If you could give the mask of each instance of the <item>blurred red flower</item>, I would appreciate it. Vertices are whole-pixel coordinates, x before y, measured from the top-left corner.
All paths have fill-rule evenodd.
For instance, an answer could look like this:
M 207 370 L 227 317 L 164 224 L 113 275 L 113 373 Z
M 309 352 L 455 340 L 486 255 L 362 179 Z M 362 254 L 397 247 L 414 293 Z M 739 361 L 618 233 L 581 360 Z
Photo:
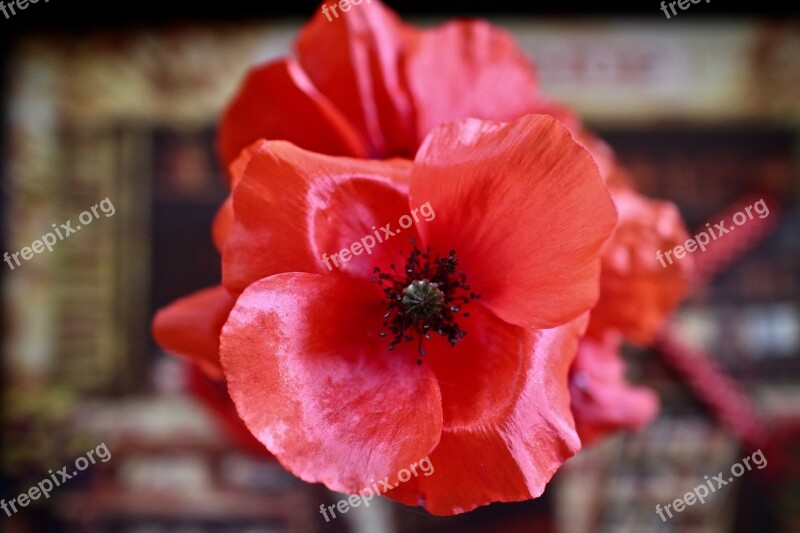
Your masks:
M 586 337 L 581 341 L 574 365 L 570 372 L 570 388 L 573 400 L 572 409 L 579 435 L 585 445 L 620 429 L 636 429 L 649 423 L 657 415 L 659 402 L 655 394 L 642 387 L 630 386 L 625 379 L 624 364 L 620 353 L 623 341 L 646 347 L 652 343 L 688 290 L 694 265 L 691 256 L 665 270 L 655 258 L 654 251 L 670 249 L 688 238 L 686 229 L 675 205 L 669 202 L 651 200 L 637 193 L 631 185 L 632 181 L 615 160 L 610 150 L 604 149 L 601 141 L 593 139 L 585 132 L 578 137 L 591 146 L 607 183 L 618 212 L 618 223 L 612 236 L 605 244 L 601 257 L 600 299 L 591 312 Z
M 601 257 L 600 299 L 592 311 L 585 338 L 581 342 L 570 376 L 572 407 L 578 432 L 584 445 L 620 429 L 636 429 L 647 424 L 657 415 L 659 402 L 656 396 L 645 388 L 628 385 L 625 378 L 624 363 L 620 353 L 624 341 L 644 347 L 652 343 L 688 290 L 694 269 L 693 257 L 688 257 L 666 269 L 655 259 L 655 250 L 666 250 L 686 241 L 688 234 L 676 206 L 669 202 L 652 200 L 636 192 L 632 179 L 619 163 L 610 147 L 583 127 L 578 117 L 567 107 L 551 101 L 539 100 L 538 111 L 556 117 L 571 130 L 574 139 L 591 152 L 608 187 L 618 212 L 618 222 L 612 237 L 606 242 Z

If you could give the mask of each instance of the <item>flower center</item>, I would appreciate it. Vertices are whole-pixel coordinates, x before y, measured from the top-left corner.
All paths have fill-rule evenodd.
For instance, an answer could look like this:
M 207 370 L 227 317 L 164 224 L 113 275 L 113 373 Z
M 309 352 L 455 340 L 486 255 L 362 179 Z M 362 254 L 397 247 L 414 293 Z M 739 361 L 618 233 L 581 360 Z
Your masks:
M 388 346 L 390 351 L 399 343 L 417 340 L 419 355 L 426 355 L 422 340 L 430 340 L 432 331 L 446 338 L 453 347 L 467 334 L 456 322 L 458 317 L 468 318 L 470 313 L 462 311 L 462 307 L 473 299 L 477 299 L 481 296 L 470 291 L 464 272 L 456 273 L 458 259 L 455 251 L 451 251 L 447 257 L 430 259 L 430 247 L 424 252 L 420 251 L 411 238 L 412 250 L 401 274 L 394 264 L 390 265 L 391 273 L 382 272 L 377 266 L 372 282 L 384 287 L 385 299 L 380 302 L 388 307 L 383 325 L 386 329 L 379 334 L 383 337 L 391 333 L 394 338 Z M 421 356 L 417 362 L 421 364 Z
M 437 284 L 426 279 L 414 281 L 403 290 L 403 296 L 402 303 L 407 313 L 413 318 L 420 320 L 429 320 L 439 313 L 443 305 L 445 296 L 443 292 L 439 289 Z

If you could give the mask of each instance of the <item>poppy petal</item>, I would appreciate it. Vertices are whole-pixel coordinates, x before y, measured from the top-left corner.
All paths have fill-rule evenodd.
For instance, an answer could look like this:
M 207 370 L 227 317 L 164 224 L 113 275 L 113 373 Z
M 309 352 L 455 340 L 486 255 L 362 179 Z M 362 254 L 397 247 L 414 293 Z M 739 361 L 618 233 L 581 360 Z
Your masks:
M 539 99 L 529 113 L 534 114 L 547 114 L 557 119 L 569 129 L 575 141 L 588 150 L 594 159 L 597 166 L 608 187 L 625 184 L 624 170 L 617 164 L 612 149 L 607 144 L 584 127 L 578 115 L 569 107 L 561 103 L 545 99 Z
M 438 125 L 468 117 L 501 121 L 511 121 L 530 112 L 537 99 L 537 82 L 533 68 L 510 34 L 484 21 L 454 21 L 421 33 L 408 54 L 406 76 L 415 107 L 417 118 L 417 138 L 420 143 L 430 131 Z
M 413 39 L 416 32 L 402 23 L 396 14 L 379 2 L 355 7 L 332 22 L 321 10 L 300 32 L 295 44 L 298 60 L 316 87 L 338 107 L 369 140 L 372 157 L 384 154 L 412 157 L 416 147 L 412 107 L 399 68 L 408 41 Z
M 234 161 L 243 149 L 260 139 L 277 140 L 286 140 L 314 151 L 336 155 L 348 155 L 364 158 L 367 154 L 363 139 L 336 107 L 316 89 L 296 61 L 291 59 L 284 59 L 253 69 L 246 77 L 240 88 L 221 118 L 217 147 L 222 161 L 226 167 Z
M 455 250 L 472 288 L 483 296 L 482 302 L 505 321 L 527 327 L 548 328 L 562 324 L 578 316 L 597 302 L 599 282 L 599 252 L 614 228 L 616 217 L 614 206 L 591 155 L 574 141 L 569 132 L 558 120 L 544 115 L 528 115 L 510 124 L 465 120 L 436 128 L 421 147 L 413 168 L 411 189 L 412 205 L 430 202 L 437 214 L 435 219 L 419 227 L 424 240 L 435 251 Z
M 235 301 L 224 287 L 217 286 L 201 290 L 177 300 L 157 312 L 152 323 L 152 334 L 157 343 L 165 349 L 194 361 L 210 376 L 217 379 L 222 377 L 219 361 L 219 338 L 222 328 Z
M 522 387 L 511 406 L 473 423 L 443 428 L 440 444 L 428 456 L 434 470 L 433 474 L 414 477 L 386 494 L 389 498 L 411 505 L 422 505 L 431 513 L 441 515 L 462 513 L 493 502 L 513 502 L 538 497 L 561 464 L 581 448 L 570 411 L 567 384 L 568 371 L 574 357 L 579 337 L 585 328 L 587 317 L 583 316 L 557 328 L 546 330 L 519 330 L 529 360 L 523 372 Z
M 403 160 L 381 161 L 359 160 L 321 155 L 306 151 L 286 142 L 261 142 L 254 152 L 242 179 L 233 192 L 234 219 L 223 253 L 223 284 L 236 294 L 259 279 L 282 272 L 329 272 L 323 261 L 322 253 L 334 253 L 356 241 L 371 232 L 371 224 L 393 222 L 400 201 L 407 211 L 408 201 L 405 192 L 411 163 Z M 338 191 L 342 186 L 363 195 L 346 202 Z M 336 244 L 332 249 L 319 249 L 320 244 L 331 245 L 335 240 Z M 352 180 L 373 183 L 366 185 L 346 184 Z M 316 236 L 327 231 L 329 235 L 318 242 Z M 365 227 L 361 227 L 365 220 L 372 221 Z M 381 201 L 375 201 L 371 195 L 376 195 Z
M 649 388 L 631 386 L 624 379 L 625 368 L 623 360 L 620 356 L 621 336 L 615 333 L 608 333 L 600 340 L 589 338 L 582 339 L 578 350 L 578 354 L 570 371 L 570 392 L 575 423 L 582 442 L 587 445 L 615 431 L 622 429 L 636 429 L 649 423 L 657 415 L 659 404 L 658 397 Z
M 524 375 L 531 360 L 524 340 L 526 336 L 524 328 L 504 322 L 477 301 L 468 304 L 469 318 L 459 318 L 459 326 L 467 333 L 457 345 L 451 346 L 444 337 L 434 334 L 426 344 L 427 357 L 423 357 L 424 363 L 430 365 L 439 380 L 443 406 L 444 428 L 473 425 L 487 419 L 496 419 L 511 408 L 524 387 Z
M 391 263 L 402 265 L 411 251 L 410 239 L 419 240 L 418 231 L 411 218 L 406 188 L 398 188 L 373 179 L 352 178 L 339 184 L 328 193 L 324 204 L 314 210 L 314 245 L 329 271 L 336 269 L 368 280 L 375 275 L 375 266 L 389 272 Z M 410 227 L 399 227 L 410 220 Z
M 381 329 L 380 293 L 372 284 L 343 276 L 325 276 L 302 273 L 284 273 L 256 282 L 241 295 L 223 330 L 221 354 L 230 394 L 246 426 L 291 472 L 309 482 L 323 482 L 333 490 L 352 493 L 426 455 L 438 442 L 442 425 L 441 398 L 435 378 L 428 366 L 417 366 L 414 358 L 387 351 L 385 340 L 377 334 Z

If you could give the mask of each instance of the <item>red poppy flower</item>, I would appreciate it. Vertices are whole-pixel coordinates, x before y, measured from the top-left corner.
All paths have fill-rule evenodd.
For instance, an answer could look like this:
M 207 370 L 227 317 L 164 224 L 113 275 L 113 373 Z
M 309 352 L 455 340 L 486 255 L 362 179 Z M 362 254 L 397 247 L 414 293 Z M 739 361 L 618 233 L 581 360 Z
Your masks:
M 614 208 L 591 157 L 557 120 L 544 116 L 528 116 L 508 125 L 470 120 L 436 128 L 420 150 L 412 166 L 402 161 L 379 162 L 322 156 L 282 142 L 258 142 L 242 178 L 232 192 L 233 220 L 223 251 L 223 280 L 229 291 L 241 292 L 221 335 L 221 358 L 231 397 L 248 428 L 289 470 L 307 481 L 325 483 L 330 489 L 354 493 L 429 455 L 437 475 L 416 478 L 386 495 L 443 514 L 462 512 L 493 501 L 516 501 L 538 496 L 561 463 L 580 448 L 569 409 L 567 373 L 585 323 L 583 316 L 597 298 L 598 255 L 615 222 Z M 323 264 L 322 255 L 341 250 L 427 202 L 436 215 L 406 229 L 332 271 Z
M 223 255 L 224 286 L 235 296 L 264 278 L 287 272 L 326 273 L 317 252 L 339 250 L 360 223 L 390 212 L 397 216 L 398 200 L 375 199 L 407 195 L 414 170 L 400 162 L 382 164 L 361 162 L 357 167 L 367 180 L 354 181 L 352 164 L 325 160 L 325 167 L 301 151 L 288 158 L 285 144 L 267 149 L 258 139 L 282 139 L 318 153 L 362 158 L 411 157 L 427 133 L 438 124 L 469 117 L 509 121 L 531 112 L 554 115 L 572 130 L 574 139 L 590 151 L 604 179 L 616 192 L 629 186 L 607 145 L 584 130 L 578 119 L 567 109 L 538 95 L 535 73 L 509 34 L 482 21 L 456 21 L 424 32 L 403 24 L 392 12 L 376 1 L 362 9 L 354 9 L 331 24 L 321 13 L 302 30 L 296 44 L 296 57 L 277 61 L 252 70 L 221 120 L 218 146 L 236 192 L 225 203 L 214 223 L 214 240 Z M 636 261 L 622 262 L 622 256 L 635 257 L 652 242 L 652 234 L 667 238 L 660 215 L 637 220 L 644 198 L 614 194 L 630 215 L 615 233 L 619 240 L 603 252 L 601 305 L 592 315 L 592 332 L 597 337 L 614 328 L 641 342 L 668 314 L 681 293 L 664 273 L 649 271 Z M 455 478 L 439 476 L 438 468 L 436 479 L 412 481 L 389 495 L 414 504 L 421 494 L 437 493 Z M 564 289 L 561 277 L 554 269 L 553 278 L 536 284 L 540 312 L 550 300 L 554 320 L 527 324 L 536 328 L 562 326 L 563 315 L 556 314 L 555 295 L 542 291 Z M 487 488 L 464 487 L 462 498 L 475 502 L 526 498 L 522 489 L 495 490 L 490 482 Z M 342 269 L 347 275 L 364 278 L 373 265 L 384 265 L 398 251 L 390 245 L 374 253 L 371 264 L 353 260 Z M 523 312 L 503 314 L 532 305 L 521 291 L 493 311 L 495 317 L 513 325 Z M 315 216 L 297 217 L 283 205 L 282 197 L 293 198 L 290 204 L 311 194 L 325 199 L 327 207 L 304 208 Z M 496 289 L 512 280 L 486 260 L 471 266 Z M 362 199 L 345 228 L 330 228 L 330 222 L 351 196 Z M 439 448 L 440 462 L 462 457 L 448 453 L 446 444 L 466 445 L 443 428 Z M 428 504 L 429 509 L 447 513 L 467 508 L 445 500 Z M 541 486 L 527 470 L 507 485 Z M 217 372 L 210 351 L 195 353 L 211 373 Z M 335 461 L 329 468 L 333 487 L 342 482 Z M 332 187 L 330 172 L 349 185 L 335 184 L 337 193 L 316 187 Z M 205 335 L 219 339 L 219 316 L 215 320 Z M 588 283 L 571 288 L 573 294 L 590 294 Z M 474 207 L 482 218 L 487 206 L 479 201 Z M 314 478 L 314 466 L 304 465 L 307 478 Z M 540 463 L 538 481 L 549 477 Z M 516 258 L 509 257 L 495 264 L 514 264 Z M 168 325 L 171 307 L 159 321 Z M 429 243 L 435 248 L 446 244 L 443 239 Z M 463 204 L 450 212 L 461 212 L 471 204 Z M 193 312 L 207 313 L 214 308 L 201 310 L 202 302 Z M 274 170 L 275 161 L 281 161 L 281 173 Z M 192 334 L 183 329 L 185 345 Z M 598 379 L 597 388 L 612 383 Z M 263 153 L 273 153 L 269 164 Z M 598 200 L 586 197 L 587 206 Z M 303 168 L 292 174 L 286 168 Z M 653 211 L 665 211 L 649 203 Z
M 612 432 L 622 429 L 635 429 L 649 423 L 657 414 L 659 402 L 656 394 L 646 387 L 635 387 L 625 383 L 625 365 L 619 353 L 622 341 L 622 335 L 613 331 L 607 333 L 599 340 L 587 337 L 581 340 L 576 358 L 570 370 L 570 393 L 576 426 L 583 445 L 587 445 Z

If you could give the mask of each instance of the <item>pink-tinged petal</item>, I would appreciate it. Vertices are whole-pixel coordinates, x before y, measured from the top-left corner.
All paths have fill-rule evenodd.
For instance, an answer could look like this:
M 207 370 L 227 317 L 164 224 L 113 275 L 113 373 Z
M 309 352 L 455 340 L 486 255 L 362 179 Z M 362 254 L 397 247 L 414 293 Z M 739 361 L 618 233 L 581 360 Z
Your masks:
M 306 151 L 288 143 L 262 141 L 254 152 L 241 180 L 233 192 L 234 220 L 223 251 L 223 282 L 228 289 L 236 294 L 258 279 L 282 272 L 330 272 L 323 261 L 323 253 L 331 254 L 371 233 L 371 226 L 396 221 L 398 211 L 408 211 L 407 183 L 411 162 L 401 160 L 373 161 L 326 156 Z M 368 262 L 378 254 L 387 254 L 402 240 L 396 236 L 393 243 L 377 246 L 374 255 L 361 257 L 348 266 L 350 272 L 365 274 Z
M 608 333 L 600 340 L 587 337 L 581 340 L 576 358 L 570 373 L 570 392 L 575 423 L 582 442 L 586 445 L 617 430 L 630 430 L 639 428 L 651 422 L 657 414 L 659 406 L 658 397 L 649 388 L 632 386 L 625 381 L 625 366 L 620 354 L 621 338 L 618 334 Z
M 508 325 L 503 326 L 509 331 L 516 331 L 527 359 L 518 379 L 521 383 L 512 403 L 469 423 L 444 427 L 439 445 L 428 456 L 434 471 L 429 476 L 422 473 L 388 492 L 387 496 L 409 505 L 422 505 L 432 514 L 447 515 L 462 513 L 493 502 L 513 502 L 538 497 L 560 465 L 581 448 L 570 411 L 570 400 L 567 385 L 568 370 L 574 358 L 579 338 L 585 328 L 585 315 L 565 325 L 547 330 L 526 330 Z M 515 349 L 507 343 L 489 353 L 498 354 L 505 349 Z M 444 400 L 445 379 L 441 379 Z
M 428 365 L 417 366 L 415 358 L 401 352 L 388 352 L 386 339 L 378 336 L 382 321 L 381 294 L 375 285 L 343 276 L 326 276 L 289 272 L 261 280 L 249 287 L 239 298 L 223 330 L 221 355 L 231 397 L 249 429 L 289 471 L 309 482 L 322 482 L 333 490 L 353 493 L 425 456 L 438 442 L 442 425 L 441 398 L 435 378 Z
M 196 363 L 211 377 L 218 379 L 222 377 L 219 361 L 219 338 L 221 330 L 235 301 L 223 286 L 209 287 L 177 300 L 157 312 L 152 323 L 152 334 L 157 343 L 166 350 L 187 358 Z
M 363 138 L 335 106 L 316 89 L 295 60 L 285 59 L 256 68 L 249 73 L 231 103 L 222 116 L 217 144 L 222 163 L 227 167 L 237 158 L 243 149 L 261 139 L 274 140 L 285 140 L 314 151 L 335 155 L 347 155 L 364 158 L 367 154 Z
M 399 69 L 407 43 L 415 38 L 416 31 L 402 24 L 398 17 L 381 3 L 377 2 L 355 6 L 335 19 L 329 14 L 330 20 L 320 11 L 301 31 L 296 42 L 298 60 L 316 87 L 336 105 L 368 139 L 372 157 L 391 155 L 412 157 L 416 147 L 412 106 Z
M 434 220 L 419 226 L 424 242 L 439 254 L 455 249 L 471 287 L 483 297 L 482 302 L 501 318 L 511 323 L 534 328 L 549 328 L 565 323 L 591 308 L 598 301 L 600 249 L 613 230 L 616 219 L 613 203 L 590 154 L 572 140 L 570 133 L 560 122 L 546 115 L 529 115 L 509 124 L 504 124 L 467 120 L 436 128 L 421 147 L 412 174 L 411 205 L 430 203 L 437 215 Z
M 509 122 L 529 113 L 538 98 L 537 81 L 532 67 L 509 33 L 484 21 L 454 21 L 421 33 L 410 49 L 406 66 L 406 76 L 417 114 L 417 138 L 420 143 L 434 127 L 451 121 L 472 118 Z

